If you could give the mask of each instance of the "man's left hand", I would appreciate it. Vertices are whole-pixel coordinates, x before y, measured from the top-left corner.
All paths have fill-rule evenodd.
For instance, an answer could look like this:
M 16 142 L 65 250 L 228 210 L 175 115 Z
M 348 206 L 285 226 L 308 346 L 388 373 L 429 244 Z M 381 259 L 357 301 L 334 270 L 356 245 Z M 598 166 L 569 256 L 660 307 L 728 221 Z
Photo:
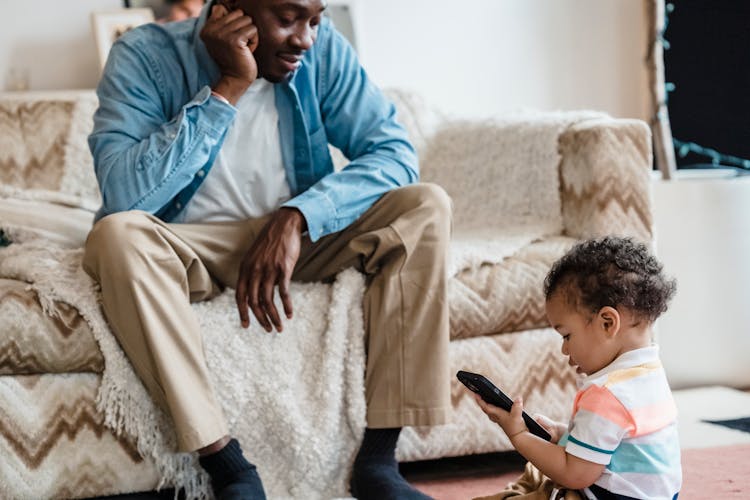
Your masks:
M 293 311 L 289 290 L 289 286 L 294 268 L 299 257 L 302 234 L 306 227 L 306 222 L 301 212 L 294 208 L 281 208 L 272 216 L 242 260 L 236 288 L 236 301 L 242 326 L 246 329 L 249 325 L 248 306 L 265 331 L 271 332 L 274 326 L 279 333 L 283 330 L 281 319 L 274 303 L 274 290 L 277 285 L 287 319 L 292 319 Z

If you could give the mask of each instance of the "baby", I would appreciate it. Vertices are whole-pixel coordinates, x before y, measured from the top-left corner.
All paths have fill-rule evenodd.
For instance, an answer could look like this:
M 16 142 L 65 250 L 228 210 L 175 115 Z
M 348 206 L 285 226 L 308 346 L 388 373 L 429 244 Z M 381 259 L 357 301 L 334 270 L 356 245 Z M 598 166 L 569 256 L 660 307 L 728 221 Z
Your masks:
M 476 397 L 478 403 L 489 418 L 501 426 L 518 452 L 558 487 L 571 490 L 588 499 L 675 499 L 681 487 L 680 451 L 676 423 L 677 410 L 658 353 L 658 347 L 652 343 L 654 321 L 664 312 L 675 291 L 675 282 L 662 274 L 662 266 L 643 245 L 627 238 L 607 237 L 578 244 L 552 266 L 544 285 L 548 321 L 562 338 L 562 352 L 583 378 L 573 404 L 572 417 L 567 425 L 553 422 L 540 415 L 536 420 L 552 434 L 552 443 L 542 440 L 529 432 L 521 416 L 523 402 L 518 397 L 509 413 Z

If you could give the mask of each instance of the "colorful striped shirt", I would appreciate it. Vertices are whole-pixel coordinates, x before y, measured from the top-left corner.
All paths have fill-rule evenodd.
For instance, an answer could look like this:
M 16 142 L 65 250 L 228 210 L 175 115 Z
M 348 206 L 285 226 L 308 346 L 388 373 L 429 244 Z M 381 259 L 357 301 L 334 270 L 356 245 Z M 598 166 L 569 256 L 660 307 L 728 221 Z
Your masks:
M 676 422 L 677 410 L 658 353 L 656 345 L 624 353 L 603 369 L 585 378 L 575 399 L 572 416 L 568 430 L 558 443 L 572 455 L 591 462 L 607 465 L 604 472 L 595 484 L 611 493 L 639 499 L 674 499 L 679 491 L 682 479 L 679 442 Z M 597 497 L 587 489 L 586 494 L 593 499 Z

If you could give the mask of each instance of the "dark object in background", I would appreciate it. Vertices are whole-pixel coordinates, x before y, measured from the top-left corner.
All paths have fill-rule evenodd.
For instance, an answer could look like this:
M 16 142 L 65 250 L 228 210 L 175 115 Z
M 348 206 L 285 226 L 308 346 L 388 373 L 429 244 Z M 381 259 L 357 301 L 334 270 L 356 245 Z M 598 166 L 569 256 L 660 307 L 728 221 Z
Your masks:
M 205 4 L 205 0 L 123 0 L 124 7 L 129 8 L 151 8 L 154 13 L 154 18 L 163 22 L 183 20 L 192 17 L 197 17 L 201 7 Z
M 665 33 L 671 49 L 664 51 L 666 81 L 676 84 L 675 90 L 669 93 L 668 107 L 672 132 L 675 139 L 696 143 L 724 154 L 750 159 L 750 0 L 674 0 L 674 12 L 669 14 L 669 24 Z M 711 163 L 706 157 L 690 153 L 685 158 L 677 157 L 678 168 L 697 163 Z
M 745 432 L 750 433 L 750 417 L 741 418 L 728 420 L 702 420 L 705 422 L 718 425 L 722 425 L 729 428 Z

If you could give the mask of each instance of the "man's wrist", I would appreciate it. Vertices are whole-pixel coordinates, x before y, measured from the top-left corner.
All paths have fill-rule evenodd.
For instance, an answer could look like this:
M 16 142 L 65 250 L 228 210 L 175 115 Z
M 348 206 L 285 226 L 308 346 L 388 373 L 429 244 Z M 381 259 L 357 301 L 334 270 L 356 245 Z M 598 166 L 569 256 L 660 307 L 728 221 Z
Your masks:
M 305 233 L 307 230 L 307 223 L 306 219 L 300 210 L 296 207 L 283 207 L 279 209 L 286 212 L 294 218 L 295 222 L 299 229 L 301 234 Z
M 217 94 L 225 99 L 230 105 L 236 105 L 240 98 L 246 91 L 252 82 L 232 77 L 222 76 L 217 83 L 212 86 L 212 94 Z
M 218 92 L 214 90 L 211 90 L 211 95 L 213 96 L 222 102 L 228 105 L 232 105 L 231 104 L 228 99 Z

